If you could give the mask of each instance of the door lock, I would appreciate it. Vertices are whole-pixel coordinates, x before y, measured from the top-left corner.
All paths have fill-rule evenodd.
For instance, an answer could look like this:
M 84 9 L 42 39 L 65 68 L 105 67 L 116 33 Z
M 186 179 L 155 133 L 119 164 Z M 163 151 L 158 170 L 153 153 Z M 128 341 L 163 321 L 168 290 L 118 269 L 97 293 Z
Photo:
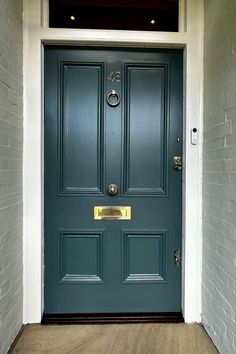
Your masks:
M 181 260 L 181 256 L 180 249 L 175 249 L 174 252 L 174 260 L 176 267 L 179 267 Z
M 173 166 L 174 170 L 179 171 L 183 170 L 182 169 L 182 160 L 181 156 L 174 156 L 173 161 Z

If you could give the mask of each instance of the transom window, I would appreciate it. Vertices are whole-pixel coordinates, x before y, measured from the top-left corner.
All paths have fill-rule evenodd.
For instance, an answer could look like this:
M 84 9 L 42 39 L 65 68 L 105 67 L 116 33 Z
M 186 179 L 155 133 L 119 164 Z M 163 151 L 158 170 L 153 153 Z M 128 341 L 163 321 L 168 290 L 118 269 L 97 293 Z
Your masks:
M 124 30 L 159 31 L 165 31 L 178 32 L 179 0 L 134 0 L 130 1 L 124 0 L 111 1 L 105 0 L 49 0 L 49 26 L 59 28 L 103 29 Z

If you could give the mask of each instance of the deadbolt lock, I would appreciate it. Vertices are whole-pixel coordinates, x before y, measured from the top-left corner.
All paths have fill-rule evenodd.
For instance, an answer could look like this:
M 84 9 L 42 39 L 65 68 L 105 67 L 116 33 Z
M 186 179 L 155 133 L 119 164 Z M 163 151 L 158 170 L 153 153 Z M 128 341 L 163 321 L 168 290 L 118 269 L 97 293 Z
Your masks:
M 174 156 L 173 161 L 173 166 L 174 170 L 179 171 L 183 170 L 182 169 L 182 160 L 181 156 Z

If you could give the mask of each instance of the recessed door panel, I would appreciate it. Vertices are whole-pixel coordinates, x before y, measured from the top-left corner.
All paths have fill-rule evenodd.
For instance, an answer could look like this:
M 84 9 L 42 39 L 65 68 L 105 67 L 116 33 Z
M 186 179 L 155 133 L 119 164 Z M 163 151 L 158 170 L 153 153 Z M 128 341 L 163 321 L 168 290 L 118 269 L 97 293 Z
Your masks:
M 45 232 L 45 314 L 128 313 L 181 312 L 181 263 L 177 264 L 176 257 L 181 249 L 181 192 L 182 178 L 181 167 L 173 166 L 174 157 L 182 155 L 182 52 L 178 50 L 164 50 L 85 48 L 49 47 L 45 47 L 45 120 L 44 146 L 45 166 L 44 208 Z
M 147 65 L 143 64 L 138 66 L 129 64 L 125 68 L 125 74 L 127 82 L 125 89 L 125 142 L 124 157 L 125 161 L 124 176 L 125 193 L 132 195 L 158 195 L 166 193 L 166 148 L 168 143 L 166 132 L 167 123 L 168 73 L 168 66 L 163 66 Z
M 82 194 L 86 193 L 90 194 L 102 192 L 103 167 L 103 155 L 102 157 L 103 146 L 103 64 L 76 64 L 62 63 L 61 68 L 61 96 L 60 94 L 61 106 L 61 179 L 62 193 L 73 193 Z
M 122 251 L 123 265 L 123 282 L 130 283 L 136 282 L 140 283 L 145 282 L 151 282 L 153 283 L 166 281 L 166 273 L 167 269 L 166 258 L 167 233 L 164 231 L 137 230 L 137 231 L 132 230 L 123 232 L 123 247 Z
M 60 234 L 60 256 L 59 260 L 60 268 L 59 281 L 64 282 L 99 282 L 103 281 L 104 253 L 103 249 L 104 245 L 104 232 L 93 230 L 74 231 L 70 230 L 71 231 L 62 231 Z

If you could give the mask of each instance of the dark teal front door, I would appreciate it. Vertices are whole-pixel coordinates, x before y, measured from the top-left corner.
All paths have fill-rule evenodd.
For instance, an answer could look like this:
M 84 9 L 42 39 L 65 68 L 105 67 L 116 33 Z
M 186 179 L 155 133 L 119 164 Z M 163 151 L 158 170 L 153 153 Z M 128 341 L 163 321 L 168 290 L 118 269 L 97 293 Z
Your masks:
M 176 251 L 181 249 L 181 171 L 173 168 L 174 157 L 182 155 L 182 52 L 176 50 L 109 49 L 45 47 L 45 56 L 45 231 L 45 314 L 86 313 L 181 312 L 181 266 L 175 261 Z M 98 215 L 105 215 L 105 219 L 95 220 L 94 208 L 103 206 L 130 207 L 131 213 L 130 219 L 106 219 L 109 215 L 118 216 L 126 215 L 126 211 L 113 210 L 99 211 Z M 110 195 L 107 189 L 113 183 L 119 188 L 116 195 Z

